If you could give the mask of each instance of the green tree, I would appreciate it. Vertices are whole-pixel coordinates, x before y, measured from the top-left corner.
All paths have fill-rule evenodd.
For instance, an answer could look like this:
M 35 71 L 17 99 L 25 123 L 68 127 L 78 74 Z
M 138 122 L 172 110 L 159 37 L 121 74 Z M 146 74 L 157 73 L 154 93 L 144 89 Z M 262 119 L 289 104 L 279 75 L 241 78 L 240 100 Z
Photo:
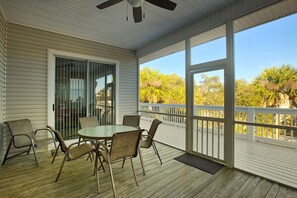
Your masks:
M 164 94 L 162 90 L 162 84 L 160 75 L 158 71 L 156 70 L 152 70 L 148 68 L 145 68 L 140 71 L 140 100 L 141 102 L 152 103 L 161 103 L 163 102 L 163 98 L 162 100 Z
M 263 98 L 263 106 L 268 107 L 279 107 L 289 101 L 291 107 L 297 107 L 297 69 L 289 65 L 283 65 L 280 67 L 276 67 L 266 68 L 253 82 L 255 89 L 256 94 L 257 94 Z
M 159 73 L 157 70 L 152 70 L 148 68 L 143 68 L 140 72 L 140 102 L 153 103 L 176 104 L 185 104 L 185 80 L 176 74 L 168 75 Z
M 162 81 L 164 86 L 164 90 L 163 90 L 165 94 L 164 97 L 164 103 L 167 104 L 185 104 L 185 80 L 176 74 L 171 74 L 173 75 L 165 75 L 161 76 L 163 77 Z
M 203 74 L 202 73 L 201 78 L 202 80 L 200 81 L 198 91 L 200 91 L 202 95 L 203 99 L 203 105 L 217 105 L 219 106 L 224 104 L 224 86 L 222 82 L 220 81 L 220 77 L 218 76 L 214 76 L 208 77 L 207 75 Z
M 236 80 L 235 85 L 236 93 L 236 106 L 267 107 L 279 107 L 286 102 L 290 102 L 290 107 L 297 107 L 297 73 L 296 68 L 294 68 L 289 65 L 284 65 L 280 67 L 274 67 L 265 69 L 251 84 L 242 79 Z M 145 68 L 140 71 L 140 101 L 150 103 L 179 104 L 185 104 L 185 80 L 176 74 L 168 75 L 159 73 L 157 70 L 152 70 L 148 68 Z M 194 81 L 194 105 L 224 105 L 224 86 L 219 76 L 208 76 L 202 73 L 201 80 L 197 85 Z
M 243 79 L 240 79 L 235 81 L 235 101 L 236 106 L 258 107 L 261 107 L 262 103 L 262 99 L 261 96 L 255 93 L 255 86 L 252 84 L 250 84 Z
M 194 83 L 194 105 L 203 105 L 204 99 L 203 101 L 203 97 L 204 97 L 202 93 L 200 85 L 199 87 L 195 81 Z

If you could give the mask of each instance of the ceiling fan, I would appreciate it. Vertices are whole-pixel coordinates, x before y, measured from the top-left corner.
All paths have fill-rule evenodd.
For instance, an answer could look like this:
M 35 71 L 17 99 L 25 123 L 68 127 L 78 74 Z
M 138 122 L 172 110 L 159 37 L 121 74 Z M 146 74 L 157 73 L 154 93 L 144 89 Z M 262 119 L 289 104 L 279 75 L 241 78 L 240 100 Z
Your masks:
M 135 23 L 141 22 L 142 20 L 142 8 L 141 6 L 143 5 L 144 1 L 146 1 L 156 6 L 169 10 L 173 11 L 177 5 L 177 4 L 169 0 L 127 0 L 127 1 L 133 8 L 133 16 Z M 104 9 L 120 2 L 125 1 L 123 0 L 109 0 L 107 1 L 96 6 L 96 7 L 100 9 Z

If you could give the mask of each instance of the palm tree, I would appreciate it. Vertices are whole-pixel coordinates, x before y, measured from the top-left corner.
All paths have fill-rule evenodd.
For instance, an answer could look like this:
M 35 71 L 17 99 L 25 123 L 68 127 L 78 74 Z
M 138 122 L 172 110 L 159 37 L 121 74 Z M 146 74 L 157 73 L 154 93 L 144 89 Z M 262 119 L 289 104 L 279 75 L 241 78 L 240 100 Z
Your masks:
M 266 68 L 253 82 L 254 87 L 255 85 L 256 90 L 255 90 L 258 94 L 262 96 L 264 105 L 266 107 L 279 107 L 286 103 L 286 102 L 290 102 L 290 107 L 297 107 L 297 69 L 289 65 L 283 65 L 280 67 L 276 67 Z
M 140 101 L 150 103 L 158 103 L 162 102 L 162 96 L 163 96 L 161 79 L 159 74 L 158 71 L 154 70 L 150 70 L 149 68 L 145 68 L 140 71 Z
M 153 103 L 176 104 L 185 104 L 185 80 L 181 77 L 176 74 L 161 74 L 158 70 L 154 70 L 147 68 L 143 68 L 140 72 L 140 102 Z

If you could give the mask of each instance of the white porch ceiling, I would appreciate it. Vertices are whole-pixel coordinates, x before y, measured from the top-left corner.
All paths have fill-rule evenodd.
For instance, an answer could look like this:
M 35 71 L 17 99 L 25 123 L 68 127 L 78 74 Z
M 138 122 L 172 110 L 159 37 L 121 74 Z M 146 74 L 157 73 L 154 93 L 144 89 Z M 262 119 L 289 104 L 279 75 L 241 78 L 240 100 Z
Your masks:
M 171 0 L 177 4 L 175 11 L 168 11 L 145 2 L 145 19 L 140 23 L 135 24 L 133 19 L 131 6 L 128 10 L 129 21 L 126 21 L 127 7 L 127 2 L 125 1 L 103 10 L 98 10 L 95 6 L 107 0 L 53 0 L 49 1 L 41 0 L 0 0 L 0 4 L 6 16 L 8 22 L 50 31 L 89 40 L 116 46 L 132 50 L 136 50 L 145 45 L 172 32 L 191 24 L 198 20 L 218 11 L 224 8 L 237 0 Z

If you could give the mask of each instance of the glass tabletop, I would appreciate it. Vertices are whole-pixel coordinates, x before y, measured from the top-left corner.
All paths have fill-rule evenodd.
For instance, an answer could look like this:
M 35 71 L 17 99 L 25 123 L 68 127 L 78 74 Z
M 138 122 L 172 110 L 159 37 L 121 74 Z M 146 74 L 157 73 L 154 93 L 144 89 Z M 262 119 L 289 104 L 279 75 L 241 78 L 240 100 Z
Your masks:
M 84 128 L 79 130 L 78 133 L 79 136 L 90 139 L 110 139 L 113 135 L 114 133 L 125 132 L 131 131 L 138 130 L 138 128 L 130 126 L 122 125 L 100 125 L 102 126 Z

